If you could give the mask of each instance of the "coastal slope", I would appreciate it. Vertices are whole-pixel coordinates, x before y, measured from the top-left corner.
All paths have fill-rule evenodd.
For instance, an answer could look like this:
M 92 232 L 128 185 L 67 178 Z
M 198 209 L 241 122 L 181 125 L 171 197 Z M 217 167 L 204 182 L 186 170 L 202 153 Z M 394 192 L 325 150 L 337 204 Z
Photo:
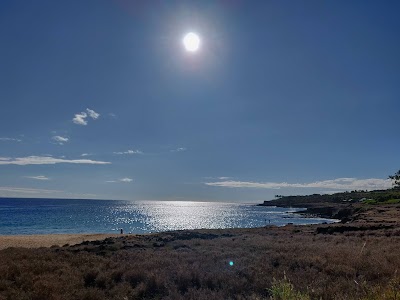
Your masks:
M 109 237 L 103 240 L 85 241 L 76 245 L 36 249 L 12 248 L 0 250 L 0 299 L 188 299 L 388 299 L 395 299 L 400 292 L 400 259 L 398 252 L 400 245 L 400 206 L 396 204 L 388 205 L 369 205 L 357 203 L 351 205 L 359 209 L 344 223 L 276 227 L 272 226 L 246 229 L 194 230 L 175 231 L 144 235 L 133 235 Z M 285 290 L 291 298 L 279 298 Z

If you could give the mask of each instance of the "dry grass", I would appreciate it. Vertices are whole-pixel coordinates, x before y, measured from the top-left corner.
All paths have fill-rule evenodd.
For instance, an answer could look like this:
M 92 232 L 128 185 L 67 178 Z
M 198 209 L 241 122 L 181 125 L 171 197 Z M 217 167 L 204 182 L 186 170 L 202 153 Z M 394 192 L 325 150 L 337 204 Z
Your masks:
M 75 246 L 31 249 L 13 248 L 0 251 L 0 299 L 122 299 L 336 299 L 400 299 L 400 277 L 398 273 L 400 262 L 398 251 L 400 247 L 400 231 L 396 224 L 391 227 L 369 227 L 361 223 L 353 226 L 358 230 L 351 230 L 353 225 L 334 225 L 294 226 L 248 229 L 180 231 L 150 235 L 110 238 L 103 241 L 88 242 Z M 347 230 L 322 230 L 317 228 L 337 227 L 346 226 Z

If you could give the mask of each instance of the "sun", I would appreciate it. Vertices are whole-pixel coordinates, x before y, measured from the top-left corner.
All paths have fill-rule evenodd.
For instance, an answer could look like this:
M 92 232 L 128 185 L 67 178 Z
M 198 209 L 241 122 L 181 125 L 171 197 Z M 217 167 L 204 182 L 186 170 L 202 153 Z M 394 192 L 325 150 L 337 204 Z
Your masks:
M 199 50 L 200 46 L 200 38 L 197 34 L 193 32 L 186 33 L 182 40 L 185 50 L 189 52 L 196 52 Z

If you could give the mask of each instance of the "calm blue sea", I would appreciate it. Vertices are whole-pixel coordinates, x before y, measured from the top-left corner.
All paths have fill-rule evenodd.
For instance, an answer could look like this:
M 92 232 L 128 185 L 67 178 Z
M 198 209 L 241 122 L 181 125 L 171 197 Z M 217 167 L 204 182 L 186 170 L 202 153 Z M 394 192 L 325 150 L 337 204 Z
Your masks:
M 284 225 L 288 223 L 301 224 L 310 224 L 326 222 L 332 222 L 332 220 L 320 218 L 307 218 L 293 213 L 296 209 L 257 206 L 253 204 L 171 201 L 124 201 L 90 200 L 42 199 L 14 199 L 0 198 L 0 235 L 37 234 L 68 233 L 117 233 L 121 227 L 125 233 L 146 233 L 172 230 L 210 228 L 238 228 L 261 227 L 267 224 Z

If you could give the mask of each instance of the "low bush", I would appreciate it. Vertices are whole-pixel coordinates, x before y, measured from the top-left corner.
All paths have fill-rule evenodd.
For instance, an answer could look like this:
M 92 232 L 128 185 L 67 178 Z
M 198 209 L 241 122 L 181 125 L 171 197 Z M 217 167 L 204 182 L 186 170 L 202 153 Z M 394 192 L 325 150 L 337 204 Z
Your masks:
M 35 249 L 10 248 L 0 251 L 0 299 L 39 299 L 43 300 L 100 299 L 122 300 L 141 299 L 260 299 L 286 300 L 331 299 L 400 299 L 400 281 L 396 271 L 400 269 L 400 257 L 397 252 L 400 246 L 399 227 L 366 226 L 364 231 L 347 230 L 349 225 L 332 225 L 274 227 L 249 229 L 205 230 L 166 233 L 120 238 L 113 241 L 90 243 L 83 245 Z M 337 230 L 329 234 L 317 233 L 317 228 L 323 227 L 342 226 L 345 230 Z M 163 240 L 164 246 L 153 246 L 159 240 Z M 106 250 L 111 242 L 113 249 Z

